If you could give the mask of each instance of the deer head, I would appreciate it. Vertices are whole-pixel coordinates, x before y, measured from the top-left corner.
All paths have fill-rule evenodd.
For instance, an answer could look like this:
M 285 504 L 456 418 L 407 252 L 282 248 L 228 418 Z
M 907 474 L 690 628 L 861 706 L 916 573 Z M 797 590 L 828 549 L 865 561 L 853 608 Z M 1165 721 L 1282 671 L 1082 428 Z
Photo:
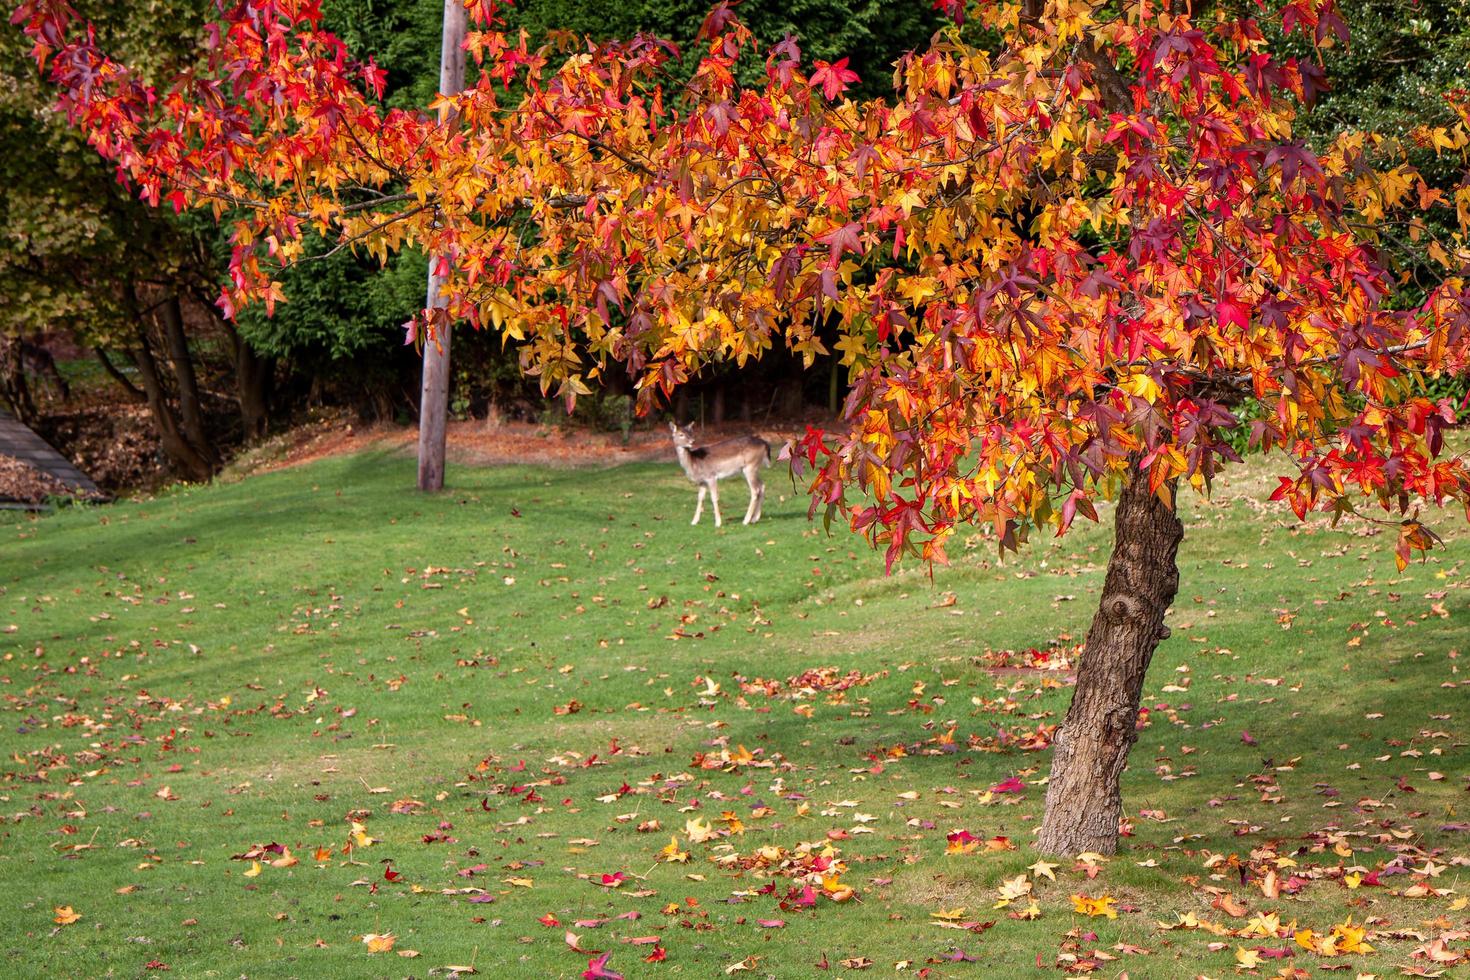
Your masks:
M 682 427 L 673 422 L 669 422 L 672 440 L 677 449 L 689 449 L 695 447 L 695 441 L 693 433 L 693 422 Z

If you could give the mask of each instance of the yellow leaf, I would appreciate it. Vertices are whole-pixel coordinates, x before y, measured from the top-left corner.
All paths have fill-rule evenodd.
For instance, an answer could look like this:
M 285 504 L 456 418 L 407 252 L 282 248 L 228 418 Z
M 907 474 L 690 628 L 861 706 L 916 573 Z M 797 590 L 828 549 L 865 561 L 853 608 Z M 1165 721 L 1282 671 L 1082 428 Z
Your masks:
M 1001 908 L 1009 905 L 1014 901 L 1027 896 L 1032 892 L 1032 882 L 1023 874 L 1012 879 L 1004 880 L 997 892 L 999 900 L 995 903 L 994 908 Z
M 700 843 L 716 838 L 718 834 L 709 823 L 699 818 L 693 818 L 686 821 L 686 835 L 692 843 Z
M 853 898 L 855 894 L 854 889 L 842 882 L 837 875 L 823 876 L 823 889 L 828 898 L 839 903 L 845 902 Z
M 679 849 L 677 838 L 671 835 L 670 844 L 660 850 L 658 860 L 671 863 L 686 863 L 689 859 L 689 854 Z
M 1105 916 L 1110 919 L 1116 919 L 1118 914 L 1116 910 L 1116 899 L 1106 895 L 1095 898 L 1074 894 L 1071 898 L 1075 911 L 1092 917 Z
M 376 840 L 367 834 L 365 825 L 356 821 L 352 821 L 350 831 L 350 836 L 354 846 L 363 847 L 370 847 Z
M 1259 953 L 1255 950 L 1242 947 L 1237 947 L 1235 951 L 1235 956 L 1238 967 L 1245 969 L 1257 969 L 1263 964 Z
M 1268 914 L 1258 914 L 1250 921 L 1241 933 L 1245 936 L 1274 939 L 1278 937 L 1281 926 L 1278 914 L 1273 912 Z
M 1045 862 L 1044 860 L 1039 860 L 1027 868 L 1038 877 L 1044 877 L 1052 881 L 1056 880 L 1054 871 L 1059 865 Z
M 360 937 L 361 941 L 366 945 L 369 953 L 373 954 L 391 951 L 397 938 L 392 934 L 387 934 L 367 934 Z
M 258 861 L 252 861 L 252 867 L 243 873 L 243 876 L 252 878 L 260 875 L 262 870 L 262 863 Z
M 1350 917 L 1343 923 L 1334 925 L 1331 930 L 1329 939 L 1333 940 L 1333 944 L 1338 951 L 1344 953 L 1372 953 L 1375 949 L 1365 941 L 1367 933 L 1367 928 L 1354 926 Z
M 54 921 L 60 925 L 68 925 L 76 922 L 83 917 L 70 906 L 59 906 L 54 908 Z

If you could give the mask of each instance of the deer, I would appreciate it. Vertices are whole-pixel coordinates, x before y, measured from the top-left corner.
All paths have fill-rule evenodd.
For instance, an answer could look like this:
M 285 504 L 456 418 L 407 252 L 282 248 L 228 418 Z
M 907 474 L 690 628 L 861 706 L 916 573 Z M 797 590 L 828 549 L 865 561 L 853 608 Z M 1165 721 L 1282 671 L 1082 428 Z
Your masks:
M 723 526 L 718 501 L 717 480 L 742 472 L 750 490 L 750 499 L 743 522 L 747 525 L 757 522 L 761 517 L 765 488 L 760 472 L 761 467 L 771 459 L 770 445 L 754 434 L 736 437 L 705 446 L 696 446 L 692 423 L 682 427 L 670 421 L 670 429 L 678 460 L 687 477 L 698 487 L 698 500 L 691 525 L 697 525 L 702 515 L 706 494 L 710 497 L 716 527 Z

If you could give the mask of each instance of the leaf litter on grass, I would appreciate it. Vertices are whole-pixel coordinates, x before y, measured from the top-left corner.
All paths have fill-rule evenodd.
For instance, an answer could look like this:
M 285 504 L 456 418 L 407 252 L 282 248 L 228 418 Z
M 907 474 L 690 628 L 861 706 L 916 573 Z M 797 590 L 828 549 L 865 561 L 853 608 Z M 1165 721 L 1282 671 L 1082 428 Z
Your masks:
M 1159 651 L 1125 791 L 1130 835 L 1116 858 L 1039 861 L 1027 846 L 1044 798 L 1045 750 L 1063 709 L 1085 601 L 1062 633 L 1016 613 L 1097 587 L 1086 537 L 1002 569 L 975 555 L 949 571 L 939 603 L 919 580 L 795 579 L 771 590 L 772 561 L 809 570 L 813 538 L 758 530 L 760 557 L 725 536 L 700 542 L 698 559 L 658 551 L 658 517 L 531 531 L 518 520 L 492 558 L 455 548 L 454 503 L 432 504 L 409 522 L 363 497 L 348 504 L 359 540 L 323 524 L 313 572 L 290 552 L 302 530 L 288 525 L 274 541 L 280 574 L 241 557 L 185 568 L 179 527 L 238 506 L 227 486 L 117 509 L 119 527 L 153 536 L 143 558 L 119 554 L 6 583 L 0 618 L 28 623 L 0 671 L 16 737 L 3 785 L 34 919 L 11 927 L 98 957 L 87 923 L 114 930 L 176 888 L 199 914 L 150 912 L 138 966 L 280 954 L 335 963 L 349 949 L 418 954 L 443 973 L 519 969 L 640 975 L 677 965 L 704 973 L 900 970 L 941 977 L 1004 967 L 1019 974 L 1299 975 L 1336 971 L 1433 976 L 1466 961 L 1464 748 L 1452 597 L 1463 587 L 1458 562 L 1408 568 L 1315 554 L 1304 580 L 1251 581 L 1270 599 L 1250 600 L 1240 565 L 1302 562 L 1302 531 L 1208 524 L 1173 618 L 1179 640 Z M 44 523 L 48 550 L 80 547 L 96 530 L 69 515 Z M 438 549 L 435 561 L 363 563 L 369 546 Z M 536 598 L 511 606 L 480 591 L 509 588 L 543 575 Z M 308 470 L 274 476 L 295 496 L 332 481 Z M 1001 654 L 951 654 L 947 639 L 979 633 Z M 815 621 L 839 636 L 888 635 L 889 650 L 812 635 Z M 545 491 L 536 507 L 581 507 L 570 485 Z M 1249 538 L 1250 560 L 1209 557 Z M 1324 552 L 1347 538 L 1317 531 Z M 78 870 L 109 887 L 77 887 Z

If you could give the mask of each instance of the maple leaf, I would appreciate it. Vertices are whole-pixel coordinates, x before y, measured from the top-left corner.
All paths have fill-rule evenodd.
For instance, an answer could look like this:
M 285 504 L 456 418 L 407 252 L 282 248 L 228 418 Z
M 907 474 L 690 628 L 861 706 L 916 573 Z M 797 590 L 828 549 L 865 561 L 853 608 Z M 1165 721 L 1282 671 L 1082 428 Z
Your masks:
M 671 836 L 670 843 L 659 851 L 658 860 L 673 863 L 687 863 L 690 857 L 688 852 L 680 850 L 677 837 Z
M 607 966 L 611 953 L 604 953 L 589 960 L 587 969 L 582 972 L 581 977 L 585 980 L 623 980 L 623 975 Z
M 1094 898 L 1074 893 L 1071 897 L 1075 912 L 1093 917 L 1104 916 L 1110 919 L 1116 919 L 1118 914 L 1116 908 L 1116 899 L 1106 895 Z
M 719 836 L 719 832 L 713 829 L 708 822 L 696 817 L 686 820 L 685 833 L 691 843 L 702 843 L 715 838 Z
M 1222 299 L 1216 305 L 1215 310 L 1219 325 L 1221 329 L 1233 327 L 1245 332 L 1249 326 L 1249 308 L 1244 302 L 1234 299 Z
M 74 911 L 73 907 L 67 905 L 65 906 L 58 906 L 53 909 L 54 915 L 53 921 L 60 925 L 67 925 L 72 924 L 78 921 L 82 918 L 81 914 Z
M 860 77 L 847 67 L 849 58 L 844 57 L 832 63 L 820 60 L 815 61 L 811 81 L 813 87 L 820 86 L 825 97 L 829 100 L 833 100 L 848 88 L 850 83 L 858 81 Z
M 1211 905 L 1231 916 L 1236 918 L 1243 917 L 1248 910 L 1246 906 L 1229 893 L 1218 895 L 1211 901 Z
M 856 893 L 855 889 L 841 881 L 839 875 L 824 875 L 822 879 L 823 893 L 831 900 L 839 903 L 846 902 L 855 897 Z
M 1032 891 L 1032 882 L 1023 874 L 1011 879 L 1003 880 L 997 891 L 998 899 L 993 908 L 1004 908 L 1019 899 L 1030 895 Z
M 390 933 L 384 934 L 366 934 L 359 937 L 360 941 L 366 945 L 369 954 L 385 953 L 392 950 L 396 941 L 396 937 Z
M 1059 865 L 1047 862 L 1043 859 L 1040 859 L 1027 868 L 1039 877 L 1044 877 L 1055 882 L 1056 878 L 1054 872 Z
M 830 256 L 829 265 L 835 267 L 839 264 L 845 252 L 861 253 L 862 249 L 860 237 L 860 225 L 854 222 L 840 226 L 818 238 L 819 242 L 828 246 Z
M 1351 917 L 1344 922 L 1333 925 L 1329 933 L 1328 940 L 1336 950 L 1343 953 L 1362 954 L 1374 952 L 1374 948 L 1366 942 L 1367 929 L 1353 925 Z
M 369 847 L 376 843 L 376 839 L 371 837 L 367 832 L 365 825 L 357 821 L 351 821 L 349 834 L 352 845 L 356 847 Z

